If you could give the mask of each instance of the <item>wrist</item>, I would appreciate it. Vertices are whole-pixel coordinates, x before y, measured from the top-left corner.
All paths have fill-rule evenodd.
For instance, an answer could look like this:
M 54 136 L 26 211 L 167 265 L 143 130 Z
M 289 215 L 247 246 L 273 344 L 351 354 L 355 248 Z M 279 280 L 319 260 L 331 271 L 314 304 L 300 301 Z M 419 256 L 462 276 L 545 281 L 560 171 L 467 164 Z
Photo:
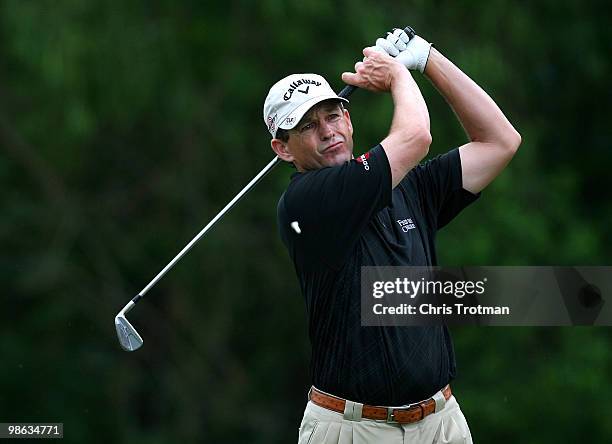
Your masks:
M 397 62 L 391 72 L 390 85 L 390 91 L 392 92 L 401 90 L 405 89 L 412 79 L 413 82 L 412 77 L 408 69 L 404 66 L 398 63 Z
M 422 73 L 429 78 L 439 65 L 441 53 L 432 46 L 426 64 L 425 69 Z
M 407 75 L 400 76 L 394 79 L 390 89 L 390 93 L 395 107 L 403 108 L 412 106 L 411 103 L 414 99 L 413 95 L 413 91 L 416 86 L 414 80 L 407 69 L 403 68 Z

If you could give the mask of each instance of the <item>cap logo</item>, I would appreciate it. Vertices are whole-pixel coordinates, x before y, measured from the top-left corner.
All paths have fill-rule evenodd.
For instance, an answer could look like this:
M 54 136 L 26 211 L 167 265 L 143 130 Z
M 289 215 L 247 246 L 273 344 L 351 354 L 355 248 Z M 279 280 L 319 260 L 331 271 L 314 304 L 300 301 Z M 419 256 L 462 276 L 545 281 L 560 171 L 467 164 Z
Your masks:
M 276 114 L 272 117 L 268 117 L 267 122 L 268 129 L 270 132 L 274 132 L 275 130 L 275 125 L 278 114 Z
M 309 90 L 309 86 L 307 86 L 305 90 L 296 89 L 302 85 L 311 85 L 320 86 L 321 82 L 309 79 L 300 79 L 291 83 L 289 89 L 285 93 L 283 97 L 285 101 L 290 100 L 295 90 L 304 94 L 308 94 Z

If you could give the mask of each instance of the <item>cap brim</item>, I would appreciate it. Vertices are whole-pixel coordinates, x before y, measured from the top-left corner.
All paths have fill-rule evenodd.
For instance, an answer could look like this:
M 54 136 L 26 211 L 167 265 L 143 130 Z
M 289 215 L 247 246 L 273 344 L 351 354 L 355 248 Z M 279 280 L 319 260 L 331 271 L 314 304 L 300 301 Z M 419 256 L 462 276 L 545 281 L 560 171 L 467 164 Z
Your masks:
M 328 94 L 330 95 L 323 95 L 312 98 L 298 106 L 293 112 L 288 115 L 283 117 L 278 127 L 279 128 L 287 130 L 291 129 L 298 125 L 303 116 L 314 106 L 319 103 L 326 100 L 336 100 L 348 103 L 350 102 L 345 98 L 334 95 Z M 286 123 L 287 121 L 292 123 Z

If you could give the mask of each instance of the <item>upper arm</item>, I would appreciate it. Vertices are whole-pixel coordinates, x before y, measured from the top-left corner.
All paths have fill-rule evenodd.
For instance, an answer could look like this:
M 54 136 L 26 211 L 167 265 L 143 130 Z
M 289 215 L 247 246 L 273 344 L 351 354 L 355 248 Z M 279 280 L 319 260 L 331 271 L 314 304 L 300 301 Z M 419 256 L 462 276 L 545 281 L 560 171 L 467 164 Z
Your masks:
M 507 165 L 515 154 L 520 142 L 520 135 L 518 143 L 506 145 L 490 142 L 471 142 L 464 145 L 459 148 L 462 171 L 462 181 L 464 189 L 473 193 L 478 193 L 484 189 L 492 180 L 496 178 Z

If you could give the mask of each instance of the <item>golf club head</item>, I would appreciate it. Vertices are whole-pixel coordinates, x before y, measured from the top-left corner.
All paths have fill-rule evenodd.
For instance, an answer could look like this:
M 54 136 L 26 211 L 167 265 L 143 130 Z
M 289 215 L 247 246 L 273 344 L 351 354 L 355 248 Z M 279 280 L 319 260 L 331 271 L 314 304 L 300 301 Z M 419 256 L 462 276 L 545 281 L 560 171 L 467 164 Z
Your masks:
M 143 340 L 139 334 L 125 317 L 123 313 L 119 313 L 115 318 L 115 324 L 118 337 L 121 346 L 124 350 L 129 351 L 135 351 L 143 345 Z

